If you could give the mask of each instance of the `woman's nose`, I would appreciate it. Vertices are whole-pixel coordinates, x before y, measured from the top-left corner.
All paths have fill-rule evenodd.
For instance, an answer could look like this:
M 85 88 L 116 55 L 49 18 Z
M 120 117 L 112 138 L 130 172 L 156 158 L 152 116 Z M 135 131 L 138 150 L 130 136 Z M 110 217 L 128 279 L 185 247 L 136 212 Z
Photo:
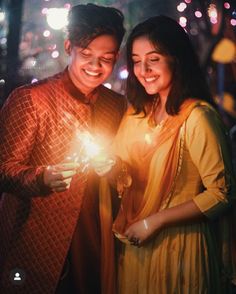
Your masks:
M 150 72 L 149 64 L 148 66 L 147 62 L 141 62 L 140 71 L 141 74 L 143 75 L 147 73 L 149 70 Z

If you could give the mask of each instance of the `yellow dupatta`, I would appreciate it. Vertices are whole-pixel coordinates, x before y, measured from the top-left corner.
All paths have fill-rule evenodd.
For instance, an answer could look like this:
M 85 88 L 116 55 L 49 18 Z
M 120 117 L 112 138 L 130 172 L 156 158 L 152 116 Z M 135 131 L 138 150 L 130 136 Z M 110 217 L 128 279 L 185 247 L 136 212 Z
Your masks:
M 141 205 L 137 213 L 133 214 L 130 204 L 135 196 L 135 191 L 132 191 L 132 186 L 130 187 L 126 197 L 123 198 L 121 208 L 113 225 L 113 231 L 123 234 L 128 226 L 138 220 L 144 218 L 153 213 L 157 212 L 163 202 L 167 197 L 171 188 L 177 170 L 179 146 L 178 141 L 180 128 L 191 112 L 193 108 L 205 102 L 193 99 L 187 99 L 182 105 L 179 114 L 175 116 L 170 116 L 166 121 L 162 128 L 155 138 L 155 144 L 149 148 L 148 152 L 144 155 L 142 159 L 144 163 L 149 164 L 149 176 Z M 112 233 L 112 212 L 109 185 L 106 178 L 102 178 L 100 182 L 100 209 L 101 231 L 101 241 L 102 259 L 101 266 L 102 294 L 116 294 L 116 277 L 115 268 L 114 245 L 114 241 Z M 127 135 L 126 117 L 130 115 L 128 114 L 123 120 L 117 135 L 118 140 L 123 136 Z M 167 149 L 165 155 L 160 165 L 158 155 L 159 147 L 166 143 Z M 123 160 L 129 161 L 129 155 L 126 151 Z M 128 132 L 128 136 L 133 135 Z M 135 132 L 139 130 L 133 130 Z M 123 146 L 125 150 L 127 148 Z
M 170 193 L 173 182 L 177 171 L 179 147 L 179 138 L 180 128 L 195 106 L 205 103 L 192 99 L 187 99 L 182 105 L 178 115 L 168 117 L 163 126 L 155 136 L 155 143 L 151 145 L 146 153 L 140 154 L 140 159 L 143 163 L 143 167 L 145 171 L 145 165 L 148 165 L 148 177 L 146 186 L 143 192 L 143 198 L 139 205 L 139 209 L 135 211 L 132 209 L 133 197 L 135 197 L 135 191 L 132 191 L 132 185 L 130 188 L 126 196 L 122 200 L 122 206 L 116 219 L 113 226 L 113 231 L 123 234 L 129 225 L 150 215 L 157 212 Z M 159 148 L 165 143 L 165 154 L 159 154 Z

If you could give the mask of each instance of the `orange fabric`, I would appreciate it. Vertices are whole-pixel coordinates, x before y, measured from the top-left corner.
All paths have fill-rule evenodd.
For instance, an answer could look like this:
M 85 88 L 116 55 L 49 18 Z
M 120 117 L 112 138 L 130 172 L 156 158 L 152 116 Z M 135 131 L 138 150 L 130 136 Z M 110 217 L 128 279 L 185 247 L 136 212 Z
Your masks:
M 114 248 L 114 239 L 112 231 L 112 216 L 111 199 L 111 195 L 108 183 L 105 178 L 102 178 L 99 190 L 100 197 L 99 200 L 99 207 L 101 219 L 101 228 L 102 232 L 101 237 L 101 250 L 102 254 L 101 263 L 101 283 L 102 293 L 105 294 L 116 293 L 115 267 Z
M 66 258 L 77 222 L 83 200 L 87 195 L 85 191 L 87 184 L 87 173 L 79 173 L 73 177 L 70 187 L 66 192 L 54 193 L 42 186 L 42 173 L 45 166 L 63 162 L 70 153 L 72 142 L 77 130 L 92 132 L 112 138 L 116 132 L 124 112 L 126 104 L 124 97 L 101 85 L 97 90 L 97 99 L 94 105 L 84 103 L 83 96 L 70 81 L 67 70 L 47 79 L 34 84 L 21 87 L 13 91 L 0 112 L 0 190 L 4 192 L 1 197 L 0 214 L 0 293 L 7 293 L 54 293 Z M 26 282 L 20 287 L 16 289 L 9 279 L 9 274 L 17 265 L 26 272 Z M 96 222 L 95 218 L 90 221 Z
M 145 143 L 144 138 L 144 134 L 150 130 L 145 121 L 137 116 L 133 117 L 127 114 L 122 123 L 114 144 L 114 149 L 121 158 L 131 166 L 133 171 L 132 175 L 133 181 L 132 185 L 122 199 L 122 205 L 118 216 L 112 229 L 122 236 L 129 225 L 167 206 L 174 199 L 169 199 L 170 192 L 175 181 L 181 155 L 179 143 L 182 136 L 182 129 L 181 127 L 195 106 L 205 105 L 203 101 L 189 100 L 183 104 L 179 115 L 168 118 L 160 129 L 152 133 L 153 137 L 153 145 Z M 184 264 L 184 260 L 191 259 L 190 263 L 193 269 L 197 271 L 196 277 L 200 277 L 204 281 L 211 277 L 216 277 L 215 281 L 209 281 L 209 285 L 214 285 L 214 289 L 219 289 L 218 293 L 223 293 L 218 286 L 218 268 L 215 257 L 216 253 L 214 243 L 210 248 L 208 242 L 212 242 L 212 238 L 211 233 L 208 227 L 208 222 L 204 222 L 184 227 L 168 228 L 159 234 L 153 242 L 146 246 L 138 249 L 132 246 L 125 246 L 125 251 L 120 255 L 119 266 L 119 285 L 123 285 L 119 293 L 133 293 L 139 286 L 139 293 L 155 293 L 155 289 L 151 292 L 158 284 L 160 293 L 167 293 L 169 285 L 176 286 L 176 277 L 179 277 L 179 273 L 174 272 L 179 270 L 179 264 Z M 187 294 L 191 286 L 192 293 L 198 293 L 199 289 L 191 277 L 191 272 L 184 268 L 187 277 L 185 289 Z M 161 271 L 160 280 L 155 285 L 155 277 L 150 279 L 148 278 L 155 276 L 159 269 Z M 111 252 L 105 251 L 103 263 L 108 265 L 109 260 L 106 260 L 106 256 L 111 256 Z M 170 255 L 164 249 L 173 245 L 173 250 Z M 104 271 L 104 275 L 108 280 L 111 269 L 107 268 L 107 272 Z M 181 247 L 184 243 L 187 249 L 184 252 L 184 258 Z M 170 268 L 173 274 L 173 280 L 169 279 Z M 206 256 L 209 256 L 209 264 L 205 264 L 206 260 Z M 163 292 L 161 289 L 161 285 L 167 286 Z M 180 178 L 184 181 L 189 178 L 184 176 Z M 167 255 L 174 256 L 174 260 L 167 257 Z M 223 248 L 225 256 L 228 248 Z M 225 236 L 227 235 L 226 230 L 222 230 Z M 198 259 L 196 256 L 193 252 L 198 252 Z M 168 277 L 167 282 L 162 276 Z M 108 245 L 107 250 L 113 250 Z M 199 176 L 196 168 L 196 177 Z M 105 292 L 105 294 L 114 293 L 112 292 Z M 194 166 L 190 159 L 191 164 L 190 167 Z M 185 168 L 185 172 L 188 172 L 188 168 Z M 206 108 L 211 108 L 208 104 Z M 194 180 L 194 185 L 198 182 Z M 225 243 L 229 242 L 225 238 Z M 153 246 L 157 249 L 153 251 Z M 106 200 L 110 200 L 107 196 Z M 198 193 L 201 191 L 197 189 Z
M 147 149 L 145 145 L 139 146 L 133 151 L 139 153 L 138 157 L 145 167 L 150 165 L 150 173 L 152 173 L 152 169 L 155 168 L 152 164 L 152 159 L 158 149 L 158 147 L 168 140 L 170 140 L 168 156 L 166 156 L 164 167 L 162 169 L 162 174 L 159 174 L 159 178 L 162 179 L 159 191 L 154 195 L 160 195 L 163 197 L 148 197 L 153 185 L 148 182 L 145 194 L 141 204 L 140 209 L 137 214 L 133 214 L 132 209 L 127 211 L 126 216 L 122 208 L 123 204 L 127 208 L 132 208 L 132 201 L 135 196 L 135 187 L 129 189 L 128 195 L 122 199 L 122 205 L 118 215 L 113 226 L 113 231 L 123 234 L 126 228 L 132 223 L 149 215 L 159 209 L 162 202 L 167 196 L 170 190 L 176 172 L 178 157 L 178 141 L 179 131 L 181 126 L 198 102 L 192 98 L 183 103 L 179 114 L 175 116 L 170 116 L 166 121 L 164 127 L 161 131 L 155 138 L 155 143 Z M 101 234 L 102 238 L 102 266 L 101 270 L 102 274 L 102 293 L 105 294 L 116 293 L 115 263 L 114 256 L 114 239 L 112 235 L 112 220 L 110 194 L 107 179 L 102 178 L 100 182 L 100 198 L 99 196 L 100 206 Z M 143 181 L 138 181 L 138 185 L 145 187 L 146 176 L 143 174 Z M 131 114 L 130 110 L 128 110 L 127 115 Z M 172 129 L 172 132 L 165 130 Z M 121 123 L 121 132 L 123 129 Z M 148 170 L 144 167 L 142 170 Z
M 155 140 L 154 144 L 147 146 L 147 145 L 143 148 L 139 148 L 139 152 L 138 156 L 142 162 L 144 171 L 149 169 L 149 175 L 156 168 L 153 164 L 155 156 L 158 154 L 158 150 L 160 146 L 168 141 L 166 155 L 160 168 L 158 175 L 159 184 L 153 186 L 153 177 L 149 176 L 149 177 L 139 209 L 134 213 L 131 203 L 133 200 L 135 187 L 131 187 L 127 196 L 122 199 L 122 205 L 126 208 L 125 213 L 123 209 L 121 209 L 117 217 L 113 226 L 113 231 L 123 234 L 129 225 L 139 220 L 144 218 L 153 213 L 157 212 L 163 202 L 169 194 L 176 172 L 178 160 L 178 137 L 180 128 L 195 106 L 201 102 L 192 99 L 188 99 L 183 104 L 178 115 L 174 116 L 169 116 L 162 128 L 156 135 L 154 139 Z M 148 164 L 150 168 L 145 168 Z M 151 193 L 154 197 L 149 197 Z

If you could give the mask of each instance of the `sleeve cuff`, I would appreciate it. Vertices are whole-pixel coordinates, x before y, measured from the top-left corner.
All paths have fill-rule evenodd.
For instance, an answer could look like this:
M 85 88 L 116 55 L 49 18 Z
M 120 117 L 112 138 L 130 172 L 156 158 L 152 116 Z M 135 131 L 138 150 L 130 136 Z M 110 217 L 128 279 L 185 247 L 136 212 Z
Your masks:
M 227 200 L 223 201 L 220 201 L 214 197 L 214 196 L 209 193 L 209 195 L 206 191 L 202 193 L 197 195 L 193 200 L 194 202 L 202 213 L 208 218 L 213 219 L 217 217 L 221 212 L 225 211 L 226 208 L 228 208 L 229 204 Z M 207 193 L 208 195 L 205 194 Z
M 52 189 L 46 185 L 45 186 L 43 178 L 44 172 L 44 171 L 46 167 L 40 167 L 38 171 L 37 178 L 37 182 L 39 187 L 40 193 L 40 195 L 44 196 L 48 195 L 52 193 Z

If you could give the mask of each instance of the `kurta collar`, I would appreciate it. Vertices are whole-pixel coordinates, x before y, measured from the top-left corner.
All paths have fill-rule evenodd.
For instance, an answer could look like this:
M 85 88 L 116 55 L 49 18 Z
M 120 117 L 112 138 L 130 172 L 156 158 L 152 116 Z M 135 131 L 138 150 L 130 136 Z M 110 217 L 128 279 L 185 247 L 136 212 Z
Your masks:
M 82 93 L 73 83 L 69 75 L 68 68 L 67 66 L 66 68 L 62 74 L 62 78 L 65 89 L 75 98 L 81 101 L 82 103 L 87 104 L 94 104 L 96 101 L 98 97 L 98 89 L 96 88 L 88 95 L 87 96 Z

